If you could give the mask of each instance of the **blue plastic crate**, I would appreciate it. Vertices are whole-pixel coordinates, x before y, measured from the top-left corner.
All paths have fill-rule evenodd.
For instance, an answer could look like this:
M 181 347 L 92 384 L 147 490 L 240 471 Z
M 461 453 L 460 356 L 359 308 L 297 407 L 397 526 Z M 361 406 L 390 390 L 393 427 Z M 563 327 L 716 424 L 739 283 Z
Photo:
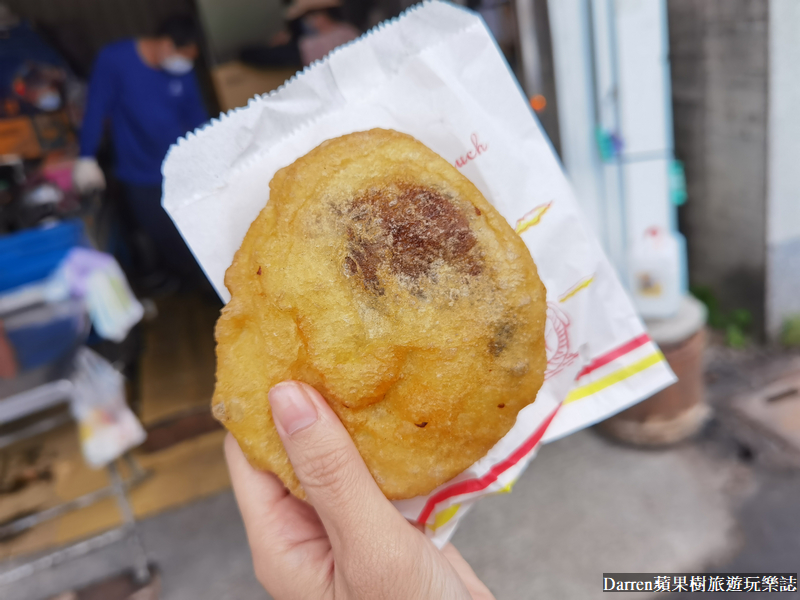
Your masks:
M 2 292 L 43 279 L 52 273 L 71 248 L 85 244 L 84 225 L 77 219 L 56 224 L 0 237 L 0 292 Z

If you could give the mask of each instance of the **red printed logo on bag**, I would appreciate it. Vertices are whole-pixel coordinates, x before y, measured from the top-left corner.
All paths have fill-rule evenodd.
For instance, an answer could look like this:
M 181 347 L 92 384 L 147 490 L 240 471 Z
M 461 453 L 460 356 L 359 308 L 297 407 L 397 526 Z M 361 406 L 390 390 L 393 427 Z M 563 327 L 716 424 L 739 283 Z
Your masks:
M 570 321 L 568 317 L 555 302 L 548 302 L 546 314 L 547 318 L 545 328 L 545 341 L 547 360 L 547 366 L 544 377 L 548 379 L 564 370 L 578 358 L 578 353 L 572 353 L 569 336 Z

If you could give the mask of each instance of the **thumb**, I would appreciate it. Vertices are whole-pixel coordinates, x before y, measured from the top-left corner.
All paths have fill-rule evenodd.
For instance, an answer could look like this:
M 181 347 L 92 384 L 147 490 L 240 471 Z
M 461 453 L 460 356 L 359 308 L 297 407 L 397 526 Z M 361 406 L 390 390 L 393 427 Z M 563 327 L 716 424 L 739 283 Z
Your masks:
M 295 472 L 307 495 L 309 501 L 315 508 L 335 548 L 347 544 L 348 539 L 361 540 L 389 527 L 397 520 L 400 528 L 407 522 L 385 497 L 378 487 L 346 430 L 325 400 L 314 388 L 301 382 L 289 381 L 278 384 L 269 391 L 269 398 L 274 422 Z

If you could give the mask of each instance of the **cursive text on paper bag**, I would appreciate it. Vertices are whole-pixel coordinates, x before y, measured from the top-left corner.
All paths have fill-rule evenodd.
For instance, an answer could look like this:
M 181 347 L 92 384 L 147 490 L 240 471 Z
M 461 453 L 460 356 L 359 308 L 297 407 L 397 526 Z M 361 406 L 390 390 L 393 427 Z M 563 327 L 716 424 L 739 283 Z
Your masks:
M 475 159 L 488 149 L 488 144 L 480 143 L 478 137 L 478 133 L 473 133 L 470 138 L 473 147 L 464 154 L 458 158 L 455 163 L 456 168 L 462 168 L 470 161 Z

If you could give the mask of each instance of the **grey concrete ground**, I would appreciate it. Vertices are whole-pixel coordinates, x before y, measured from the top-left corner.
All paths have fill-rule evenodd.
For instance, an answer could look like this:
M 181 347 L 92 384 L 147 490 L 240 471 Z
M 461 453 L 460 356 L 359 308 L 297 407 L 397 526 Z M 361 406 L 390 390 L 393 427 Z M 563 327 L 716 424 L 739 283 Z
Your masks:
M 800 471 L 778 471 L 758 461 L 758 452 L 742 444 L 731 424 L 722 418 L 714 420 L 698 439 L 667 450 L 647 451 L 617 445 L 587 430 L 544 447 L 511 493 L 486 499 L 471 511 L 453 541 L 500 600 L 534 599 L 571 600 L 601 598 L 602 572 L 759 572 L 796 572 L 800 563 Z M 268 598 L 253 577 L 245 536 L 232 494 L 228 492 L 143 521 L 140 528 L 151 559 L 162 571 L 163 600 L 252 600 Z M 0 589 L 2 600 L 38 600 L 123 570 L 128 554 L 123 543 Z M 723 418 L 725 401 L 736 392 L 758 384 L 778 367 L 774 356 L 755 356 L 754 361 L 769 366 L 759 378 L 748 376 L 752 365 L 732 363 L 730 357 L 712 358 L 709 370 L 710 398 Z M 799 594 L 781 594 L 781 600 L 800 600 Z M 14 565 L 0 563 L 0 573 Z
M 583 432 L 544 448 L 511 495 L 494 498 L 478 505 L 463 528 L 456 533 L 454 542 L 499 598 L 511 600 L 537 598 L 569 600 L 598 597 L 603 572 L 664 572 L 699 571 L 732 555 L 738 542 L 729 489 L 747 487 L 747 481 L 736 464 L 716 461 L 690 446 L 665 452 L 638 451 L 611 444 L 591 432 Z
M 261 600 L 268 597 L 255 579 L 244 532 L 232 493 L 227 492 L 157 516 L 141 522 L 140 530 L 151 562 L 156 564 L 161 572 L 163 600 Z M 130 566 L 131 554 L 127 543 L 121 542 L 81 558 L 42 572 L 5 588 L 0 587 L 0 597 L 4 600 L 40 600 L 67 589 L 75 589 L 126 569 Z M 6 563 L 10 568 L 14 563 Z

